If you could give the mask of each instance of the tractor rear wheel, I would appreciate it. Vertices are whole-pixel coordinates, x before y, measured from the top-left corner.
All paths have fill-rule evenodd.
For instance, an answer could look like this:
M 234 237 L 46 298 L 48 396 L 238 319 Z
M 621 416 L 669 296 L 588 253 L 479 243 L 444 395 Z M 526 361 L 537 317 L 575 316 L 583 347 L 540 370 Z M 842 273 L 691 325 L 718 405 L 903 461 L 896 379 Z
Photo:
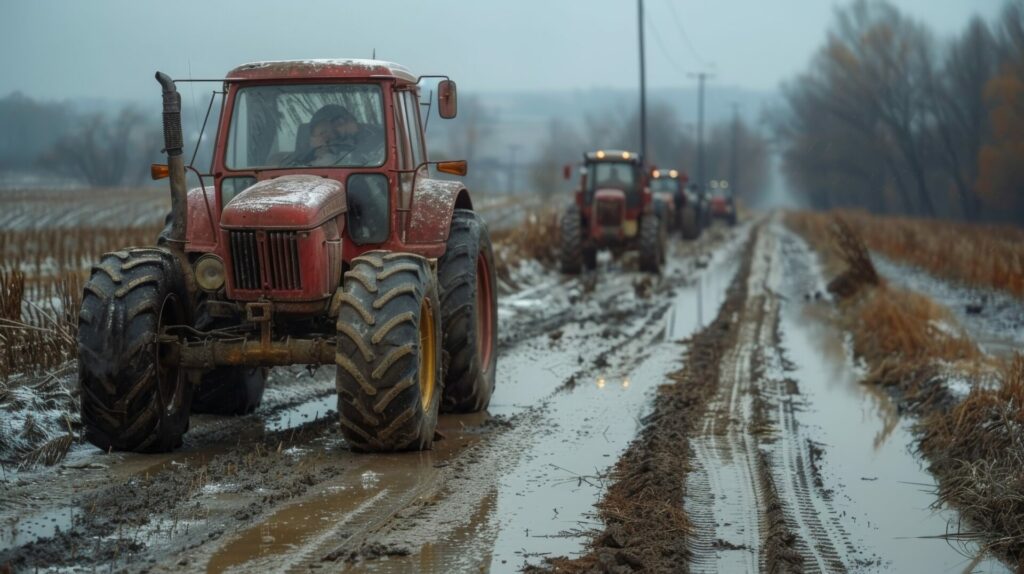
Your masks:
M 79 320 L 78 343 L 81 416 L 87 440 L 101 449 L 143 452 L 164 452 L 180 446 L 188 426 L 193 389 L 183 370 L 176 366 L 159 340 L 166 327 L 188 324 L 188 299 L 185 293 L 182 274 L 174 256 L 161 248 L 145 248 L 105 254 L 85 285 Z
M 231 416 L 251 413 L 258 407 L 262 399 L 269 369 L 262 367 L 218 367 L 203 373 L 193 395 L 192 412 Z M 238 321 L 224 319 L 211 313 L 209 309 L 209 296 L 205 293 L 199 293 L 196 308 L 195 328 L 205 331 L 236 326 Z
M 251 413 L 259 406 L 264 392 L 268 369 L 263 367 L 219 367 L 202 375 L 200 383 L 194 392 L 192 412 L 224 415 L 243 415 Z
M 639 265 L 642 272 L 659 273 L 664 259 L 664 240 L 663 225 L 658 217 L 653 214 L 644 215 L 640 222 L 639 245 Z
M 443 388 L 442 372 L 440 303 L 436 281 L 426 259 L 414 254 L 373 251 L 353 259 L 351 269 L 346 273 L 337 324 L 336 380 L 342 433 L 355 451 L 378 452 L 429 449 L 432 445 Z
M 443 412 L 478 412 L 488 407 L 495 383 L 496 363 L 497 307 L 494 287 L 496 280 L 492 247 L 486 225 L 477 214 L 469 210 L 457 209 L 454 213 L 445 254 L 438 261 L 438 277 L 441 294 L 441 313 L 443 337 L 443 349 L 448 358 L 442 406 Z
M 561 270 L 563 274 L 580 274 L 583 261 L 583 240 L 581 228 L 581 216 L 579 208 L 574 205 L 568 208 L 562 217 L 560 228 L 560 241 L 561 245 L 560 256 Z
M 699 238 L 701 232 L 701 228 L 699 223 L 697 211 L 694 207 L 687 206 L 682 209 L 682 235 L 684 239 L 691 240 Z

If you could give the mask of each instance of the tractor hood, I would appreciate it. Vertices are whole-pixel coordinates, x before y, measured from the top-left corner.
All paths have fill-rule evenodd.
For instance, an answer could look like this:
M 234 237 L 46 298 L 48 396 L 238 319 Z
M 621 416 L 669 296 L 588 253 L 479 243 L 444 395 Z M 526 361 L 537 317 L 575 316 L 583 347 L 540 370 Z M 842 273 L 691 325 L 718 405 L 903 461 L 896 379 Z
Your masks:
M 259 182 L 243 191 L 229 202 L 222 212 L 221 227 L 225 229 L 278 229 L 303 230 L 315 228 L 346 211 L 346 194 L 343 184 L 335 180 L 312 175 L 289 175 Z
M 602 188 L 595 191 L 594 197 L 595 201 L 616 201 L 625 202 L 626 194 L 623 190 L 612 188 Z

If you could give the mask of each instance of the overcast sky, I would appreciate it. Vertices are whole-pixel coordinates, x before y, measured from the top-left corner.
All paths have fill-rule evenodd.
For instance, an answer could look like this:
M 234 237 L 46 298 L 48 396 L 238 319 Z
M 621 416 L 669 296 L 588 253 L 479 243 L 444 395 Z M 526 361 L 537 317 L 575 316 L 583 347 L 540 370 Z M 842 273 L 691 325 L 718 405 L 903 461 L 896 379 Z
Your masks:
M 220 77 L 237 64 L 257 60 L 326 57 L 370 57 L 375 48 L 378 58 L 398 61 L 418 73 L 450 73 L 464 91 L 537 90 L 635 86 L 637 81 L 636 0 L 389 0 L 335 1 L 179 0 L 161 3 L 149 1 L 0 0 L 0 96 L 16 90 L 47 100 L 81 97 L 133 100 L 158 99 L 158 87 L 151 75 L 158 69 L 176 77 Z M 822 43 L 837 2 L 826 0 L 645 0 L 647 15 L 648 83 L 654 87 L 688 85 L 685 73 L 711 64 L 719 83 L 768 91 L 804 68 L 813 51 Z M 990 19 L 999 12 L 1000 0 L 895 0 L 895 4 L 940 34 L 954 34 L 975 11 Z

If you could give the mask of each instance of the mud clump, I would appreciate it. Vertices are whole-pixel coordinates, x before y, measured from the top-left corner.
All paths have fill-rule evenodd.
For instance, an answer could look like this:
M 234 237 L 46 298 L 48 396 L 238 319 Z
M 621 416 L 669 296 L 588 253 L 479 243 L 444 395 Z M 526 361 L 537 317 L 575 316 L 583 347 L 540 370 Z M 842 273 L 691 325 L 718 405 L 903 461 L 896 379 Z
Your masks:
M 746 247 L 743 261 L 714 322 L 687 342 L 685 368 L 669 375 L 671 382 L 658 387 L 651 414 L 643 419 L 644 427 L 615 465 L 610 476 L 612 482 L 596 508 L 605 528 L 595 534 L 587 553 L 577 559 L 549 558 L 543 567 L 533 567 L 531 571 L 580 572 L 660 572 L 679 571 L 689 560 L 688 540 L 693 528 L 684 509 L 685 480 L 693 455 L 688 441 L 706 411 L 707 403 L 717 392 L 720 360 L 726 350 L 735 343 L 737 332 L 733 319 L 742 312 L 746 297 L 746 278 L 750 271 L 753 238 Z

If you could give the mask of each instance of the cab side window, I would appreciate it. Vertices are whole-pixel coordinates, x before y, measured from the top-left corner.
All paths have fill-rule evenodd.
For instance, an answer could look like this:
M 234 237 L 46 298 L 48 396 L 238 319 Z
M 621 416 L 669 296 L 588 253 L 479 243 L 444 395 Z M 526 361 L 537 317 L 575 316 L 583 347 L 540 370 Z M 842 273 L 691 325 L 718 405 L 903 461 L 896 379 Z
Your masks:
M 419 100 L 415 90 L 410 90 L 402 93 L 407 121 L 407 126 L 412 152 L 413 166 L 419 166 L 425 159 L 424 149 L 419 111 Z

